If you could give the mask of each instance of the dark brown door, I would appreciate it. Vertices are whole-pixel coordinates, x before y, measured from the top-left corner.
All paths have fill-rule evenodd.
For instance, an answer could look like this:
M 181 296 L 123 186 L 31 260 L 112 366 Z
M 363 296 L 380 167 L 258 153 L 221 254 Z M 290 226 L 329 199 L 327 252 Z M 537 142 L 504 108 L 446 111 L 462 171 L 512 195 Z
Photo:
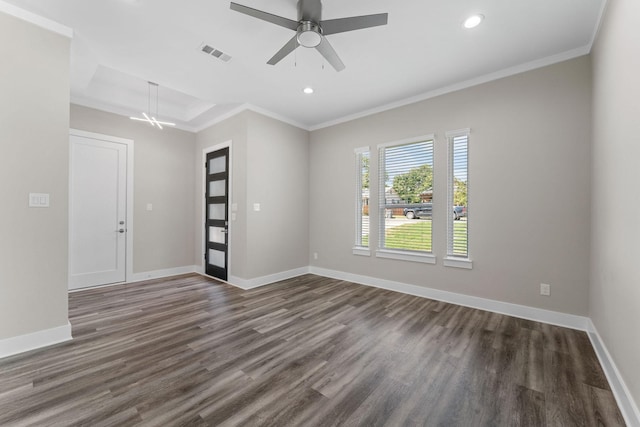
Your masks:
M 228 212 L 229 174 L 229 147 L 206 154 L 206 185 L 205 196 L 206 206 L 205 229 L 206 248 L 205 255 L 205 270 L 206 274 L 226 281 L 228 274 Z

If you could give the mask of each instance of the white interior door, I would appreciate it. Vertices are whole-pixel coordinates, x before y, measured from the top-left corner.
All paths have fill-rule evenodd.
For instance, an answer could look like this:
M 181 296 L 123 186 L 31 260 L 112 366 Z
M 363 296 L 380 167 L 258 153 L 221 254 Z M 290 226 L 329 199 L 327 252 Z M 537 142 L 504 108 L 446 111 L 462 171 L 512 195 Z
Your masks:
M 84 135 L 78 135 L 71 133 L 70 138 L 70 257 L 69 288 L 73 289 L 126 281 L 127 187 L 127 148 L 125 144 Z

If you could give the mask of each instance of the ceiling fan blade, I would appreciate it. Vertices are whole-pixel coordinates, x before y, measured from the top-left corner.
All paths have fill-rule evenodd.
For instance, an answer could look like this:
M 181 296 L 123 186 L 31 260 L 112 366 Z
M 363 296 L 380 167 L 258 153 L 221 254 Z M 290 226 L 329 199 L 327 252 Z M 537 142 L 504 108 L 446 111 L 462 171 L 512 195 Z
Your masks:
M 295 21 L 259 10 L 255 9 L 232 2 L 230 4 L 230 8 L 235 11 L 269 22 L 295 31 L 299 25 L 297 21 Z
M 304 21 L 309 21 L 317 23 L 321 20 L 322 8 L 321 0 L 298 0 L 298 16 L 299 20 Z
M 383 14 L 378 14 L 343 18 L 321 21 L 320 25 L 323 31 L 323 35 L 327 35 L 350 31 L 373 27 L 377 26 L 386 25 L 388 21 L 388 13 L 381 13 Z
M 289 54 L 295 50 L 299 45 L 296 35 L 279 50 L 267 63 L 267 64 L 271 65 L 275 65 Z
M 316 48 L 322 55 L 333 67 L 337 71 L 341 71 L 346 68 L 344 64 L 341 60 L 331 45 L 325 37 L 322 37 L 322 41 Z

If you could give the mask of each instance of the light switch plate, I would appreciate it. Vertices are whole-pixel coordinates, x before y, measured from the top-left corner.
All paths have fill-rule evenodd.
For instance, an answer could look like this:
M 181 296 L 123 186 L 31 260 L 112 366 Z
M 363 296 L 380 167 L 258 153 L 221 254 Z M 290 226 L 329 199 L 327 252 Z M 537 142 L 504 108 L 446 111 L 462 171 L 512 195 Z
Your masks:
M 254 211 L 258 212 L 259 210 L 260 212 L 261 208 L 260 203 L 254 203 L 253 206 Z
M 540 286 L 540 294 L 544 296 L 550 296 L 551 288 L 550 290 L 550 285 L 548 284 L 541 283 Z
M 50 195 L 46 193 L 29 193 L 29 207 L 48 208 L 50 205 L 49 199 Z

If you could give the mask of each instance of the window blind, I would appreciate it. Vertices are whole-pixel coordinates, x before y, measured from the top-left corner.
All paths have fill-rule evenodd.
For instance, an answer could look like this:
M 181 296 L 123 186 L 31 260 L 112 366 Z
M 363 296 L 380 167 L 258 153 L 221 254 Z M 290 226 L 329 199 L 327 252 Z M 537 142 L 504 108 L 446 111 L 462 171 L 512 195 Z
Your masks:
M 432 139 L 394 145 L 390 144 L 380 148 L 379 170 L 380 186 L 379 203 L 380 225 L 379 247 L 383 249 L 403 250 L 410 251 L 432 252 L 432 232 L 433 184 L 434 144 Z
M 450 216 L 448 222 L 448 256 L 457 257 L 468 258 L 468 228 L 469 224 L 468 207 L 468 140 L 469 142 L 468 130 L 460 134 L 454 134 L 449 136 L 449 164 L 448 201 Z

